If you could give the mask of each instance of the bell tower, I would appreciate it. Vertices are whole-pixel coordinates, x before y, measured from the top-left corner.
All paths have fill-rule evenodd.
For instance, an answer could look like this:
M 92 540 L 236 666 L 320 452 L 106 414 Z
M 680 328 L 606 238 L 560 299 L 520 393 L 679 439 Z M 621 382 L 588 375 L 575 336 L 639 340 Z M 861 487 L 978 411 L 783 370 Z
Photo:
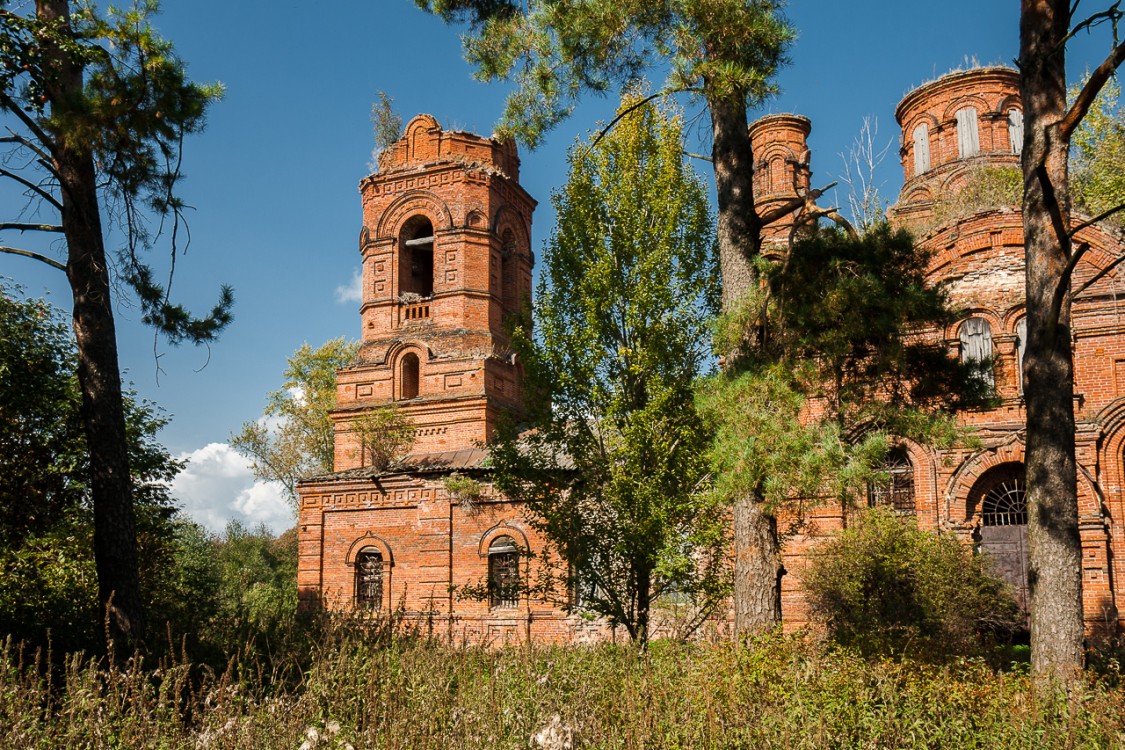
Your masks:
M 519 368 L 506 331 L 505 320 L 529 307 L 533 258 L 531 250 L 531 216 L 537 203 L 519 185 L 519 159 L 514 145 L 463 132 L 446 131 L 429 115 L 418 115 L 407 125 L 404 136 L 379 156 L 379 171 L 360 182 L 364 219 L 359 245 L 362 257 L 361 350 L 355 365 L 337 372 L 335 470 L 361 468 L 364 460 L 351 425 L 355 418 L 374 407 L 394 403 L 416 426 L 413 454 L 466 450 L 489 440 L 502 413 L 522 410 Z

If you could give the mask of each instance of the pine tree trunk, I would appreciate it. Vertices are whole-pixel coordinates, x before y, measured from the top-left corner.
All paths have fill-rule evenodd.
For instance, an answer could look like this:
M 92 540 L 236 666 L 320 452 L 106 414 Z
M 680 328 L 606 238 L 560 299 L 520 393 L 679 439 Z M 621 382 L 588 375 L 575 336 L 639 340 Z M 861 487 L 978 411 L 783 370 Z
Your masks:
M 752 264 L 760 249 L 760 223 L 754 207 L 753 186 L 753 160 L 744 97 L 724 98 L 713 97 L 708 101 L 713 127 L 713 162 L 717 191 L 717 230 L 722 281 L 722 309 L 729 314 L 759 283 Z M 759 495 L 750 493 L 734 499 L 733 516 L 735 637 L 762 632 L 774 628 L 781 620 L 780 592 L 781 562 L 776 519 L 767 513 Z M 738 358 L 738 352 L 725 352 L 728 366 Z
M 1032 667 L 1035 673 L 1070 681 L 1082 667 L 1083 630 L 1081 576 L 1081 544 L 1078 527 L 1075 448 L 1074 387 L 1071 341 L 1071 304 L 1069 294 L 1064 297 L 1056 320 L 1052 308 L 1056 289 L 1070 282 L 1063 275 L 1072 251 L 1068 233 L 1070 222 L 1067 168 L 1069 141 L 1059 137 L 1058 124 L 1066 114 L 1065 39 L 1070 23 L 1070 0 L 1022 0 L 1020 51 L 1021 89 L 1025 121 L 1022 163 L 1025 188 L 1023 207 L 1026 261 L 1027 345 L 1024 357 L 1027 422 L 1026 454 Z
M 756 496 L 751 495 L 736 502 L 733 510 L 734 560 L 734 634 L 739 638 L 768 631 L 776 627 L 781 621 L 781 600 L 780 583 L 782 575 L 781 557 L 776 518 L 765 512 L 765 506 Z
M 135 640 L 143 636 L 143 618 L 136 547 L 135 523 L 122 394 L 112 304 L 93 158 L 82 144 L 74 144 L 64 137 L 56 137 L 52 150 L 62 198 L 62 224 L 68 248 L 67 273 L 73 296 L 73 320 L 78 356 L 78 377 L 82 398 L 82 416 L 90 461 L 92 502 L 94 513 L 94 548 L 100 605 L 109 607 L 110 635 Z M 82 104 L 83 70 L 48 35 L 45 53 L 60 73 L 47 93 L 54 116 Z M 66 0 L 40 0 L 36 9 L 43 20 L 67 19 L 70 15 Z

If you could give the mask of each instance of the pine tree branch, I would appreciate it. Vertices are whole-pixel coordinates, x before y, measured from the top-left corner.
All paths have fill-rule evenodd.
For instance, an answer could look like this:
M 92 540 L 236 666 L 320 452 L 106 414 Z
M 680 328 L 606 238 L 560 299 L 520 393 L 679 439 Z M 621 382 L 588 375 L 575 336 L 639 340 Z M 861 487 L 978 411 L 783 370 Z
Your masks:
M 7 94 L 0 90 L 0 107 L 11 112 L 27 127 L 43 146 L 49 150 L 54 151 L 53 142 L 33 118 L 29 115 Z
M 16 230 L 21 232 L 28 231 L 37 231 L 61 233 L 65 231 L 61 225 L 39 224 L 8 222 L 0 222 L 0 231 L 9 230 Z
M 2 142 L 18 143 L 32 151 L 38 157 L 38 162 L 54 176 L 58 179 L 58 173 L 54 167 L 51 157 L 38 146 L 24 137 L 20 135 L 10 128 L 6 128 L 11 135 L 10 137 L 5 137 Z
M 762 226 L 766 226 L 805 206 L 810 202 L 813 202 L 829 190 L 837 185 L 837 182 L 833 182 L 821 189 L 813 190 L 805 196 L 799 196 L 790 200 L 765 214 L 760 216 L 760 222 Z
M 65 272 L 68 269 L 66 265 L 44 255 L 34 252 L 17 248 L 5 246 L 0 246 L 0 253 L 5 253 L 23 256 L 37 260 Z
M 54 206 L 57 210 L 62 211 L 62 205 L 55 197 L 38 185 L 17 174 L 4 169 L 0 168 L 0 177 L 7 177 L 23 185 L 37 194 L 44 200 Z

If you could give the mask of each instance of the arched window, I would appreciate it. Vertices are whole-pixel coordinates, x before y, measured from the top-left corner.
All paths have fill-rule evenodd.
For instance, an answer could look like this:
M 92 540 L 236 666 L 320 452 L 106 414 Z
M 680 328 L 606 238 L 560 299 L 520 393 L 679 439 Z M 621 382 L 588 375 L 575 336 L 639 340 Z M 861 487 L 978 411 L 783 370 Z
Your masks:
M 915 515 L 916 511 L 913 467 L 903 448 L 896 448 L 889 453 L 879 470 L 886 478 L 870 481 L 868 489 L 868 499 L 870 507 L 889 506 L 902 515 Z
M 403 355 L 400 365 L 400 399 L 411 399 L 416 398 L 419 394 L 420 365 L 418 356 L 412 352 Z
M 509 536 L 499 536 L 490 543 L 488 553 L 488 587 L 491 607 L 502 609 L 514 608 L 518 606 L 520 589 L 519 550 L 513 538 Z
M 517 310 L 519 303 L 517 272 L 517 244 L 512 230 L 505 230 L 501 242 L 500 292 L 500 297 L 503 313 L 509 314 Z
M 356 555 L 355 566 L 355 589 L 356 607 L 360 609 L 377 610 L 382 606 L 383 596 L 383 556 L 381 552 L 374 549 L 368 548 L 361 551 Z
M 1026 348 L 1027 324 L 1026 318 L 1022 318 L 1017 324 L 1015 330 L 1016 334 L 1017 374 L 1018 390 L 1021 395 L 1023 392 L 1023 383 L 1024 359 Z
M 989 553 L 993 573 L 1010 585 L 1021 608 L 1026 611 L 1029 602 L 1027 528 L 1028 517 L 1026 495 L 1025 467 L 1022 463 L 1010 462 L 994 467 L 983 474 L 974 485 L 969 495 L 969 513 L 971 518 L 979 507 L 981 525 L 976 532 L 980 550 Z
M 400 240 L 399 287 L 400 295 L 416 295 L 420 297 L 430 297 L 433 293 L 434 263 L 434 231 L 431 222 L 424 217 L 415 217 L 404 225 Z
M 956 111 L 959 155 L 962 159 L 976 156 L 979 152 L 978 119 L 976 109 L 972 107 L 966 107 Z
M 1024 135 L 1023 128 L 1023 116 L 1020 110 L 1013 108 L 1008 111 L 1008 127 L 1011 153 L 1016 154 L 1021 154 Z
M 991 362 L 993 355 L 993 344 L 990 324 L 983 318 L 976 317 L 967 319 L 960 328 L 961 360 L 964 364 Z M 994 377 L 991 367 L 989 367 L 977 374 L 989 388 L 994 388 Z
M 1013 472 L 998 481 L 984 493 L 982 500 L 982 522 L 984 526 L 1014 526 L 1027 524 L 1026 484 L 1022 472 Z
M 914 163 L 914 175 L 917 176 L 922 174 L 930 169 L 930 148 L 928 128 L 927 123 L 921 123 L 914 128 L 913 133 Z

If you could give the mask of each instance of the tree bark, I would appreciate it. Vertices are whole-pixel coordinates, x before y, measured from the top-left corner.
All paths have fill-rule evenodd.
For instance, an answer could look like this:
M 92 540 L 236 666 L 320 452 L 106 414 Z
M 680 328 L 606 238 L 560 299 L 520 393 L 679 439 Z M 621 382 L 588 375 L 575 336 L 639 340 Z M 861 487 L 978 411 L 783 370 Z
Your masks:
M 781 622 L 781 597 L 780 584 L 783 573 L 776 518 L 765 511 L 765 505 L 758 497 L 751 495 L 736 502 L 733 511 L 733 533 L 735 541 L 734 584 L 735 635 L 739 638 L 768 631 Z
M 67 273 L 73 296 L 73 324 L 78 355 L 78 377 L 82 398 L 82 417 L 90 460 L 92 505 L 94 512 L 94 548 L 100 603 L 107 611 L 112 636 L 133 640 L 143 637 L 144 627 L 137 558 L 134 513 L 116 335 L 93 157 L 83 144 L 76 144 L 64 134 L 56 133 L 51 148 L 62 196 L 62 224 L 68 248 Z M 83 68 L 61 47 L 52 35 L 46 35 L 45 52 L 58 74 L 47 91 L 52 113 L 64 122 L 82 106 Z M 70 16 L 67 0 L 38 0 L 37 12 L 44 21 L 68 20 Z
M 722 288 L 722 310 L 728 314 L 757 287 L 758 281 L 752 262 L 760 250 L 761 223 L 754 206 L 753 183 L 753 158 L 744 96 L 722 97 L 708 97 L 713 130 L 712 158 L 717 190 L 717 231 Z M 781 623 L 780 582 L 782 571 L 776 518 L 767 512 L 759 496 L 749 493 L 733 500 L 733 517 L 735 636 L 740 637 L 769 630 Z M 728 366 L 734 365 L 740 352 L 724 352 Z
M 1022 0 L 1019 61 L 1025 122 L 1022 166 L 1024 181 L 1023 219 L 1026 261 L 1027 345 L 1024 358 L 1025 396 L 1027 412 L 1026 452 L 1032 669 L 1035 673 L 1071 681 L 1083 666 L 1083 629 L 1081 575 L 1081 542 L 1079 537 L 1075 449 L 1074 386 L 1071 344 L 1071 305 L 1067 267 L 1071 255 L 1069 190 L 1067 177 L 1069 138 L 1060 136 L 1059 125 L 1066 115 L 1065 39 L 1070 23 L 1070 0 Z M 1057 319 L 1051 314 L 1058 289 L 1066 290 Z

